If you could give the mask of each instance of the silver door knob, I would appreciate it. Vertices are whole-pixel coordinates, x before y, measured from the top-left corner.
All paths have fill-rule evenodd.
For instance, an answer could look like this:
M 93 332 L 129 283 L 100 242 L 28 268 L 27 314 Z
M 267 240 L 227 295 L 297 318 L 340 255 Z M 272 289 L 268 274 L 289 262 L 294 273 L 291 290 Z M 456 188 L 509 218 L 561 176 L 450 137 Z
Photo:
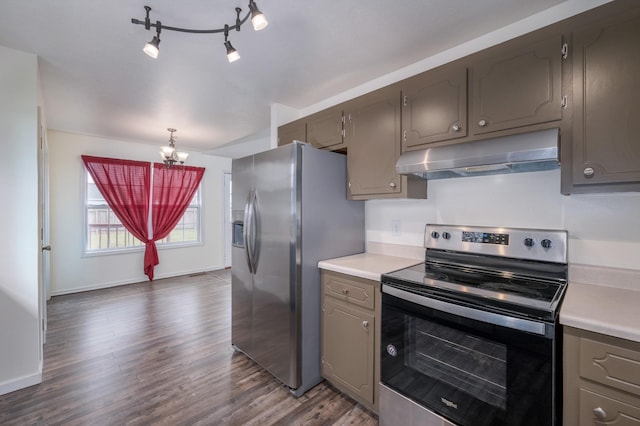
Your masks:
M 453 131 L 458 132 L 461 130 L 461 126 L 458 124 L 454 124 L 452 127 Z
M 396 184 L 394 182 L 390 182 L 389 185 L 390 188 L 396 188 Z
M 594 175 L 594 169 L 590 167 L 586 167 L 583 172 L 584 176 L 589 177 Z
M 51 246 L 49 245 L 45 246 L 44 246 L 40 249 L 43 251 L 51 251 Z
M 368 329 L 368 325 L 369 325 L 368 321 L 363 321 L 362 323 L 362 327 L 366 329 Z
M 483 119 L 479 121 L 478 124 L 481 127 L 485 127 L 487 125 L 487 121 Z
M 593 412 L 594 416 L 602 420 L 606 419 L 607 415 L 606 411 L 603 408 L 599 407 L 598 407 L 593 410 Z

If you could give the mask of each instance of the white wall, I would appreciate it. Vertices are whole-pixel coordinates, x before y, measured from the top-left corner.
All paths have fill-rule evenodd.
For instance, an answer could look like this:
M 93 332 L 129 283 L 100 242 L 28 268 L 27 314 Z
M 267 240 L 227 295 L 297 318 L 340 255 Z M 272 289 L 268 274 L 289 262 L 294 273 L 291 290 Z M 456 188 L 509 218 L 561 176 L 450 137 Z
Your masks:
M 564 196 L 560 194 L 560 170 L 553 171 L 438 180 L 428 181 L 428 200 L 372 200 L 365 203 L 367 242 L 375 242 L 419 246 L 423 244 L 424 228 L 426 223 L 565 229 L 569 234 L 569 263 L 636 269 L 640 271 L 640 193 L 587 194 Z M 392 221 L 400 221 L 400 235 L 392 235 Z
M 213 149 L 204 153 L 206 154 L 228 158 L 239 158 L 243 157 L 267 150 L 271 148 L 271 138 L 269 129 L 264 129 L 261 131 Z
M 80 155 L 89 155 L 145 161 L 157 161 L 160 142 L 156 146 L 56 131 L 48 131 L 50 162 L 51 218 L 51 294 L 55 295 L 148 280 L 143 271 L 143 251 L 97 256 L 84 256 L 84 168 Z M 190 152 L 189 165 L 205 167 L 206 171 L 203 180 L 203 199 L 202 220 L 203 244 L 191 247 L 173 248 L 158 248 L 160 263 L 155 269 L 155 279 L 223 268 L 223 208 L 224 172 L 231 170 L 231 159 L 222 158 Z
M 0 197 L 2 204 L 0 211 L 0 234 L 4 240 L 0 247 L 0 327 L 0 394 L 40 382 L 42 368 L 39 358 L 38 258 L 39 254 L 38 221 L 38 155 L 37 132 L 38 81 L 36 56 L 0 46 L 0 127 L 1 131 L 0 148 L 6 153 L 0 166 Z

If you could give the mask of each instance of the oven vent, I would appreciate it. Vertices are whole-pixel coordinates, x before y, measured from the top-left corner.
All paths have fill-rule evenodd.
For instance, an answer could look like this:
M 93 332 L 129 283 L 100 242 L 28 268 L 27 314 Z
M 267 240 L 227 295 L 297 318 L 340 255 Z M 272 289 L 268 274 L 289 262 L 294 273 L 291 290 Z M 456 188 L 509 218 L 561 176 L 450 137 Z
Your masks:
M 413 174 L 429 180 L 458 177 L 550 170 L 559 168 L 558 151 L 558 141 L 559 137 L 558 128 L 485 140 L 467 142 L 412 151 L 402 154 L 396 164 L 396 171 L 400 174 Z

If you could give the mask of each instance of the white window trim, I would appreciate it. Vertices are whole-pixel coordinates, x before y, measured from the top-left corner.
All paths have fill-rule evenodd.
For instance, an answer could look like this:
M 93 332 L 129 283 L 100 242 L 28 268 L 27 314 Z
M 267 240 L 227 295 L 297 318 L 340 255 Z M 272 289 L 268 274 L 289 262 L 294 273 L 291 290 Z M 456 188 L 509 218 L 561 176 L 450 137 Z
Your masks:
M 81 193 L 83 194 L 82 211 L 83 222 L 82 243 L 81 241 L 82 252 L 81 257 L 86 258 L 142 252 L 145 250 L 145 245 L 119 248 L 111 248 L 92 250 L 87 249 L 89 236 L 88 225 L 88 183 L 89 173 L 83 165 L 82 167 Z M 167 243 L 156 242 L 156 248 L 160 251 L 200 246 L 204 246 L 204 234 L 203 230 L 204 226 L 202 219 L 204 215 L 204 199 L 203 194 L 204 192 L 205 182 L 203 178 L 198 187 L 198 198 L 199 206 L 198 210 L 199 214 L 197 219 L 198 223 L 198 241 Z M 153 172 L 152 170 L 151 185 L 153 181 Z M 151 206 L 150 208 L 150 218 L 151 216 Z M 153 171 L 153 162 L 151 168 Z

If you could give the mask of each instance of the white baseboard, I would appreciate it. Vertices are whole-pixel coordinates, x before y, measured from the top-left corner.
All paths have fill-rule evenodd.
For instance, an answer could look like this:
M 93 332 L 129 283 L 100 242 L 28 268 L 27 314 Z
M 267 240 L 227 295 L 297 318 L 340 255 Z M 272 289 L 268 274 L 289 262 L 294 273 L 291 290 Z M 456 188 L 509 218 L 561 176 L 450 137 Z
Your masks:
M 75 293 L 96 290 L 119 286 L 144 282 L 148 282 L 148 278 L 143 275 L 142 277 L 138 277 L 126 280 L 125 280 L 94 284 L 89 286 L 79 287 L 49 292 L 51 296 L 55 296 Z M 192 274 L 200 273 L 225 269 L 224 266 L 217 265 L 219 266 L 212 266 L 208 267 L 163 274 L 157 274 L 154 276 L 154 280 L 175 277 Z
M 36 373 L 28 376 L 24 376 L 20 378 L 14 379 L 0 383 L 0 395 L 3 395 L 21 389 L 38 384 L 42 382 L 42 364 L 39 369 L 41 370 Z

